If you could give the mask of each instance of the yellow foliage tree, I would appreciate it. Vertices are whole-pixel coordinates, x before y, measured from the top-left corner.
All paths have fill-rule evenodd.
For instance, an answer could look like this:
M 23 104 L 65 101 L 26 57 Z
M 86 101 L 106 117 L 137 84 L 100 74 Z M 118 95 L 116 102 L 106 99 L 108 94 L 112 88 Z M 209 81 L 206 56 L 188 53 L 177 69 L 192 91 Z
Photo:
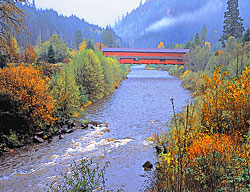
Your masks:
M 163 42 L 162 41 L 158 44 L 158 48 L 165 48 L 165 46 Z
M 83 41 L 80 47 L 80 51 L 83 51 L 81 50 L 85 49 L 86 45 L 86 41 Z
M 17 62 L 18 58 L 18 52 L 19 50 L 17 41 L 13 36 L 10 40 L 10 45 L 8 51 L 8 55 L 10 63 L 11 62 Z
M 205 47 L 206 45 L 210 51 L 211 47 L 211 43 L 206 41 L 205 43 Z

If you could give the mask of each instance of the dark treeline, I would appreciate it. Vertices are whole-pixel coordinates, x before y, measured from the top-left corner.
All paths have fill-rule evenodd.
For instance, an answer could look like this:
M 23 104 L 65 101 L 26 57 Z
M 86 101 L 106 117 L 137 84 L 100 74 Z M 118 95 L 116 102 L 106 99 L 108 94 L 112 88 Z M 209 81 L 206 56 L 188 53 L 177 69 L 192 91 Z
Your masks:
M 107 31 L 111 31 L 113 36 L 113 42 L 112 46 L 125 46 L 118 36 L 114 33 L 110 27 L 108 27 L 105 29 L 95 25 L 87 23 L 84 19 L 81 19 L 73 15 L 69 17 L 64 16 L 59 14 L 55 11 L 51 9 L 38 9 L 28 3 L 24 4 L 17 4 L 21 9 L 26 14 L 25 19 L 26 26 L 28 30 L 29 34 L 25 32 L 18 34 L 16 38 L 20 47 L 27 47 L 28 44 L 36 45 L 49 39 L 53 35 L 51 34 L 56 34 L 60 36 L 65 43 L 71 48 L 75 48 L 75 39 L 76 33 L 80 30 L 83 39 L 85 38 L 93 41 L 92 43 L 100 42 L 106 44 L 111 44 L 108 42 L 102 42 L 106 39 L 103 36 L 107 35 Z

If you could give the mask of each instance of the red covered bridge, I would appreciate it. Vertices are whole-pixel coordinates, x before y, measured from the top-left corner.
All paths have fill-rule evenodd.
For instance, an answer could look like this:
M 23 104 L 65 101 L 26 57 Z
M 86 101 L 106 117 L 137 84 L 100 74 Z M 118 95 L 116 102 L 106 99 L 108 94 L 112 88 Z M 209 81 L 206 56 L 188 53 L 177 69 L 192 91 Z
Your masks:
M 185 54 L 189 52 L 189 49 L 167 49 L 153 48 L 155 49 L 147 48 L 102 48 L 103 55 L 108 56 L 116 56 L 119 60 L 121 64 L 163 64 L 167 65 L 170 64 L 177 65 L 175 64 L 181 65 L 185 64 Z

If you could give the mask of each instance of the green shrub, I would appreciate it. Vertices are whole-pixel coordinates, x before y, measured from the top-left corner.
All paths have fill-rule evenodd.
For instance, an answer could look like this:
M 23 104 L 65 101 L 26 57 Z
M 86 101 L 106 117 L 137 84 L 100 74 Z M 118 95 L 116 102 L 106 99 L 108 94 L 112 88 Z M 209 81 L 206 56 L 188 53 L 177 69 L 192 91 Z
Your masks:
M 49 188 L 48 192 L 91 192 L 95 190 L 107 192 L 110 190 L 106 190 L 106 186 L 105 184 L 106 180 L 104 176 L 105 176 L 106 170 L 110 162 L 106 162 L 106 163 L 102 169 L 97 163 L 93 163 L 92 159 L 83 158 L 80 162 L 79 164 L 75 162 L 74 161 L 72 165 L 71 163 L 70 171 L 69 173 L 65 173 L 63 176 L 63 180 L 61 181 L 56 180 L 52 182 L 49 186 Z M 117 191 L 121 191 L 120 189 Z

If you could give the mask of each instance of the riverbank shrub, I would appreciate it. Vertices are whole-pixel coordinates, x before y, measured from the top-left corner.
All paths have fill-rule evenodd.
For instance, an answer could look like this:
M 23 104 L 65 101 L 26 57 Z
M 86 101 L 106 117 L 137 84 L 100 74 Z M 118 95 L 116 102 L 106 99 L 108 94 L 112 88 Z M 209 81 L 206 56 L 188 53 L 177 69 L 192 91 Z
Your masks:
M 104 93 L 104 86 L 103 88 L 104 83 L 104 79 L 103 70 L 101 66 L 100 62 L 97 56 L 93 50 L 89 49 L 85 49 L 81 51 L 72 59 L 71 63 L 74 68 L 76 76 L 76 80 L 78 85 L 83 87 L 86 89 L 88 96 L 91 101 L 95 101 L 103 97 Z
M 55 101 L 52 97 L 47 87 L 47 83 L 50 79 L 44 79 L 42 72 L 31 65 L 27 64 L 19 64 L 15 65 L 10 63 L 8 66 L 0 70 L 0 92 L 8 94 L 10 98 L 18 101 L 18 110 L 22 115 L 32 126 L 33 122 L 35 125 L 40 126 L 47 124 L 51 124 L 56 120 L 53 116 L 53 112 L 55 105 Z
M 95 53 L 92 49 L 84 49 L 79 51 L 77 55 L 73 58 L 71 63 L 75 71 L 77 84 L 81 87 L 81 93 L 84 95 L 81 95 L 82 101 L 88 99 L 93 102 L 104 97 L 104 96 L 109 94 L 113 92 L 120 84 L 121 80 L 125 78 L 129 70 L 129 66 L 123 65 L 118 63 L 117 59 L 103 56 L 100 52 Z M 87 98 L 86 97 L 87 94 Z
M 175 114 L 173 100 L 172 101 L 174 114 L 169 131 L 161 135 L 156 134 L 151 138 L 157 146 L 165 146 L 166 150 L 161 152 L 158 157 L 158 166 L 155 172 L 156 178 L 149 187 L 150 191 L 250 191 L 250 171 L 249 156 L 250 150 L 249 146 L 250 120 L 250 103 L 249 105 L 250 92 L 249 88 L 250 68 L 247 66 L 240 76 L 232 79 L 228 78 L 228 72 L 221 72 L 216 67 L 211 78 L 204 74 L 202 86 L 197 90 L 194 102 L 186 107 L 182 113 Z
M 62 66 L 61 71 L 57 71 L 52 77 L 51 81 L 50 82 L 50 89 L 51 89 L 53 93 L 53 97 L 55 98 L 55 110 L 58 117 L 66 117 L 71 119 L 72 118 L 79 115 L 80 109 L 80 87 L 77 85 L 73 68 L 74 67 L 70 64 L 69 64 Z

